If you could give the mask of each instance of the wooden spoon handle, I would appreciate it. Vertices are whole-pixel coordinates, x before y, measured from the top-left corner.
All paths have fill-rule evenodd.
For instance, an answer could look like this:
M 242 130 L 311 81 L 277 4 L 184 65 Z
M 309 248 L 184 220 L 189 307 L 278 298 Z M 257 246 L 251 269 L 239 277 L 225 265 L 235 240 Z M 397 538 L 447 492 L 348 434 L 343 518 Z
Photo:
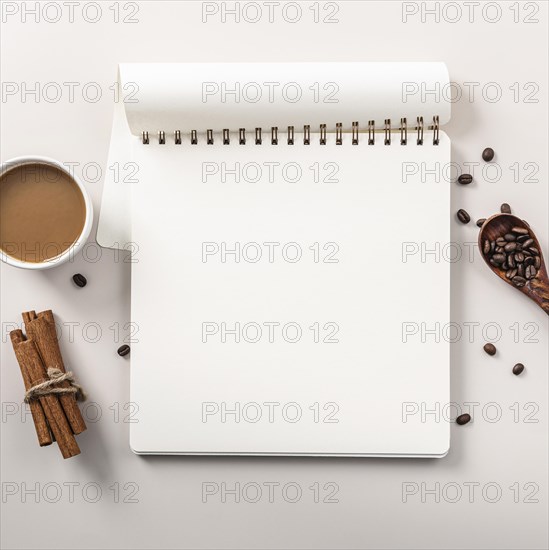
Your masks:
M 549 285 L 546 281 L 535 278 L 530 281 L 530 296 L 549 316 Z

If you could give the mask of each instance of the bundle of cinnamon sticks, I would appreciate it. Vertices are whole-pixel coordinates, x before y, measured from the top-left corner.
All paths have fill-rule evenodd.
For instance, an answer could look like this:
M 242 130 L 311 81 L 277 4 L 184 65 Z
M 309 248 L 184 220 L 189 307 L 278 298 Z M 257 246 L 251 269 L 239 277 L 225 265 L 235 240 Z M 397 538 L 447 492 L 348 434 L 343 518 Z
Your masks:
M 53 314 L 50 309 L 37 314 L 33 311 L 23 313 L 26 335 L 19 328 L 9 333 L 25 386 L 27 400 L 30 408 L 40 446 L 47 446 L 56 440 L 64 459 L 81 454 L 75 436 L 87 428 L 77 403 L 78 385 L 71 383 L 71 374 L 66 372 L 57 337 Z

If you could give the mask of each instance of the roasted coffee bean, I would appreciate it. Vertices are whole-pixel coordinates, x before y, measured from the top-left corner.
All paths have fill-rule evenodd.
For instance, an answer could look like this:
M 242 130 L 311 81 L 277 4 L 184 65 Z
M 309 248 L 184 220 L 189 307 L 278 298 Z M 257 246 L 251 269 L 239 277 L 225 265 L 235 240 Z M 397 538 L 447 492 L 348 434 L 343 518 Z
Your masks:
M 537 256 L 539 256 L 539 250 L 537 248 L 533 247 L 529 247 L 529 251 L 534 255 Z
M 531 279 L 536 276 L 536 271 L 534 267 L 535 266 L 530 265 L 526 267 L 525 271 L 525 275 L 526 279 Z
M 522 243 L 522 247 L 524 248 L 528 248 L 532 245 L 534 244 L 534 240 L 531 238 L 528 239 Z
M 512 370 L 513 374 L 517 375 L 517 376 L 521 374 L 524 370 L 525 368 L 523 364 L 522 363 L 518 363 L 516 364 L 515 364 Z
M 516 237 L 516 241 L 519 243 L 522 243 L 527 240 L 530 239 L 530 236 L 527 232 L 527 234 Z
M 506 256 L 505 255 L 500 253 L 497 253 L 492 256 L 492 259 L 496 264 L 501 265 L 506 260 Z
M 482 153 L 482 158 L 485 162 L 489 162 L 493 160 L 494 156 L 494 150 L 491 148 L 485 148 Z
M 516 263 L 514 257 L 514 255 L 509 255 L 507 259 L 507 261 L 509 265 L 510 268 L 514 268 L 516 267 Z
M 503 203 L 500 208 L 502 214 L 503 213 L 510 214 L 511 212 L 511 208 L 509 204 L 505 203 Z
M 456 423 L 459 425 L 464 425 L 470 422 L 471 421 L 471 417 L 469 414 L 465 413 L 466 414 L 459 415 L 456 419 Z
M 531 256 L 529 256 L 525 258 L 524 263 L 525 267 L 526 267 L 530 266 L 534 264 L 534 258 Z
M 464 224 L 468 224 L 470 220 L 470 216 L 469 215 L 465 210 L 461 209 L 457 211 L 457 217 L 460 222 Z
M 513 242 L 518 239 L 517 238 L 516 235 L 515 235 L 511 233 L 508 233 L 504 235 L 504 239 L 509 242 Z
M 500 268 L 501 264 L 494 262 L 494 261 L 491 257 L 489 260 L 489 263 L 495 267 Z
M 529 233 L 530 232 L 526 229 L 521 227 L 513 227 L 511 231 L 519 235 L 528 235 Z
M 517 252 L 514 256 L 515 259 L 517 263 L 521 263 L 524 261 L 525 257 L 523 253 L 521 252 Z
M 504 238 L 500 237 L 496 239 L 496 244 L 501 247 L 506 246 L 504 245 L 508 243 L 507 242 Z
M 518 252 L 522 251 L 522 244 L 517 242 L 516 245 L 516 252 Z
M 78 273 L 78 274 L 73 275 L 72 280 L 73 278 L 74 283 L 79 287 L 85 287 L 87 283 L 87 279 L 83 275 Z
M 482 227 L 483 223 L 484 224 L 486 220 L 486 218 L 482 218 L 477 220 L 476 224 L 478 227 Z
M 511 279 L 517 275 L 517 270 L 516 268 L 514 269 L 509 269 L 506 273 L 506 278 Z
M 512 279 L 513 284 L 518 287 L 523 287 L 526 283 L 526 279 L 521 276 L 517 275 Z
M 501 265 L 501 269 L 504 270 L 508 270 L 509 268 L 509 264 L 508 266 L 507 258 L 506 261 L 502 264 Z
M 496 346 L 491 343 L 486 343 L 483 348 L 486 353 L 492 356 L 496 354 Z
M 509 253 L 515 251 L 517 247 L 517 244 L 514 242 L 509 242 L 511 243 L 507 243 L 504 247 L 505 252 Z
M 524 266 L 522 263 L 517 265 L 517 275 L 521 277 L 523 277 L 524 273 Z
M 534 265 L 536 269 L 539 269 L 541 266 L 541 260 L 539 256 L 535 256 L 534 259 Z
M 483 251 L 486 256 L 490 251 L 490 242 L 489 240 L 485 240 L 484 242 Z
M 463 174 L 458 177 L 458 183 L 462 185 L 466 185 L 470 184 L 473 180 L 473 178 L 471 174 Z
M 504 248 L 501 246 L 496 246 L 495 252 L 498 253 L 502 253 L 504 252 Z
M 125 345 L 120 346 L 117 351 L 117 353 L 121 356 L 125 356 L 129 354 L 130 352 L 130 346 L 125 344 Z
M 495 241 L 491 241 L 490 244 L 491 248 L 491 252 L 494 252 L 495 251 L 495 247 L 496 247 Z

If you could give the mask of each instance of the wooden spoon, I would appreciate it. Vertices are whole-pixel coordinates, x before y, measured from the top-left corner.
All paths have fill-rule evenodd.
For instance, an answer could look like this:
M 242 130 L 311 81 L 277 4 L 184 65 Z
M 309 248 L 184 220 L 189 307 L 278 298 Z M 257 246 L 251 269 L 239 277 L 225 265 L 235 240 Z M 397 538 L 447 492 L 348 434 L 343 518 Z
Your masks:
M 521 292 L 537 303 L 548 315 L 549 313 L 549 278 L 547 272 L 539 241 L 533 231 L 524 221 L 513 215 L 509 214 L 496 214 L 486 220 L 479 233 L 478 242 L 481 254 L 489 268 L 497 275 L 507 283 L 517 290 Z M 505 275 L 505 270 L 496 267 L 489 263 L 489 259 L 483 252 L 483 245 L 486 240 L 494 241 L 499 237 L 503 237 L 506 233 L 511 233 L 513 227 L 519 227 L 528 230 L 530 236 L 534 241 L 535 246 L 539 252 L 541 263 L 540 267 L 535 277 L 527 281 L 523 287 L 516 287 Z

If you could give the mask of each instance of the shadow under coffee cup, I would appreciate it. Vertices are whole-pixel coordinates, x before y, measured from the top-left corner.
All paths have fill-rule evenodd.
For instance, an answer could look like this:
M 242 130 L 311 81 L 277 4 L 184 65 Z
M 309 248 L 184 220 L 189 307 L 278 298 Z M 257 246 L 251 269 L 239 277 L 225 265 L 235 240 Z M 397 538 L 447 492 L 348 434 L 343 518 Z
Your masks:
M 59 162 L 45 157 L 19 157 L 3 163 L 0 168 L 0 258 L 8 264 L 25 269 L 47 269 L 63 263 L 73 257 L 84 245 L 90 233 L 93 219 L 93 207 L 88 194 L 82 183 Z

